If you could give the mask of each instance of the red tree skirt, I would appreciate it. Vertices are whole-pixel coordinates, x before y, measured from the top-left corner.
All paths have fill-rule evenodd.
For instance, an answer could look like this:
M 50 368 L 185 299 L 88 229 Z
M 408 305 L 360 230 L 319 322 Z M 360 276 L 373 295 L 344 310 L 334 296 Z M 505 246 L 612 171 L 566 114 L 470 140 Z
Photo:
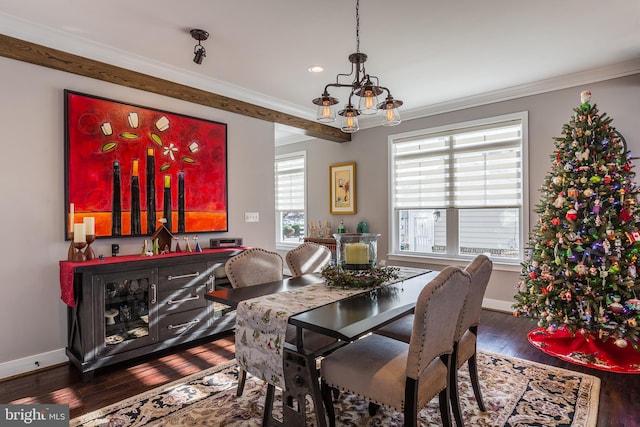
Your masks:
M 604 342 L 591 336 L 585 336 L 579 333 L 572 337 L 570 332 L 565 329 L 559 329 L 554 332 L 548 331 L 544 328 L 538 328 L 528 333 L 528 339 L 531 344 L 550 355 L 571 363 L 605 371 L 632 374 L 640 374 L 640 351 L 635 350 L 629 342 L 626 348 L 621 348 L 614 344 L 614 340 L 610 339 Z

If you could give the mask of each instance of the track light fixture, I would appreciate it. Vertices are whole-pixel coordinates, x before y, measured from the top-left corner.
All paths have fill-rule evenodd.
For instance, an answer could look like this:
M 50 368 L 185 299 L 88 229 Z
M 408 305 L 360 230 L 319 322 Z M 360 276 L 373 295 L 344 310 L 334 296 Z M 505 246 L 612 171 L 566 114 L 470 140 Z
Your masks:
M 379 85 L 378 77 L 367 74 L 364 65 L 367 59 L 367 55 L 360 52 L 359 45 L 360 41 L 359 30 L 360 25 L 359 18 L 359 0 L 356 0 L 356 52 L 351 54 L 348 58 L 352 65 L 352 71 L 348 74 L 337 74 L 335 83 L 326 84 L 321 96 L 313 100 L 313 104 L 318 106 L 316 119 L 321 122 L 326 123 L 335 121 L 336 115 L 334 107 L 340 100 L 331 96 L 328 91 L 328 87 L 351 88 L 348 102 L 344 109 L 338 112 L 342 119 L 341 130 L 346 133 L 353 133 L 359 130 L 358 116 L 374 114 L 379 110 L 384 111 L 382 126 L 394 126 L 401 122 L 398 109 L 404 102 L 394 99 L 388 88 Z M 340 77 L 348 77 L 354 75 L 352 83 L 348 84 L 339 82 Z M 355 107 L 352 103 L 353 94 L 360 97 L 359 108 Z M 388 93 L 384 102 L 378 103 L 377 97 L 384 92 Z
M 193 61 L 197 64 L 201 64 L 205 56 L 206 58 L 206 52 L 205 48 L 201 45 L 201 41 L 205 40 L 209 37 L 209 33 L 207 31 L 199 29 L 193 29 L 189 31 L 193 38 L 199 42 L 194 48 L 194 57 Z

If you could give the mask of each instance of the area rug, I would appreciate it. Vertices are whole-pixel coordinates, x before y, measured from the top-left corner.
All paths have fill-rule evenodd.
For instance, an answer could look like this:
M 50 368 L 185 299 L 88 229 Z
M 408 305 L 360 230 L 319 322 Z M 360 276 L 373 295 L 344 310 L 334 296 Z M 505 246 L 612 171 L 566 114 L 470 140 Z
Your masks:
M 461 368 L 460 377 L 461 404 L 467 426 L 494 426 L 596 427 L 600 380 L 592 376 L 492 353 L 480 352 L 478 357 L 481 385 L 487 412 L 481 413 L 473 396 L 466 367 Z M 232 426 L 236 427 L 260 426 L 266 387 L 263 381 L 248 374 L 243 397 L 235 396 L 238 373 L 235 361 L 231 361 L 74 419 L 70 423 L 70 427 L 87 426 Z M 340 395 L 335 404 L 337 426 L 403 426 L 403 414 L 381 407 L 375 417 L 368 416 L 368 402 L 355 396 Z M 437 397 L 419 414 L 420 426 L 441 426 Z M 276 406 L 273 413 L 278 417 L 281 413 L 281 407 Z M 307 425 L 314 425 L 314 420 L 310 415 Z M 276 403 L 280 401 L 277 394 Z
M 633 345 L 624 340 L 624 347 L 617 345 L 612 338 L 604 342 L 591 336 L 585 336 L 578 334 L 573 335 L 568 331 L 562 328 L 553 331 L 543 328 L 538 328 L 528 333 L 528 340 L 533 346 L 550 355 L 571 363 L 605 371 L 629 374 L 640 374 L 640 351 L 635 349 Z

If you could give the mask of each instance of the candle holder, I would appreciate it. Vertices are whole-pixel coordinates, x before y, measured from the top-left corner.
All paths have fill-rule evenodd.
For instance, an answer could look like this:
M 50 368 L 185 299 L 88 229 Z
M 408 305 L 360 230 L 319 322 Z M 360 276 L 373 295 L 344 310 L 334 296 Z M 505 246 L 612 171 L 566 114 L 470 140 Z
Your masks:
M 68 261 L 73 261 L 74 259 L 75 253 L 74 240 L 74 234 L 71 230 L 68 234 L 70 241 L 70 245 L 68 249 Z
M 377 263 L 377 240 L 382 235 L 373 233 L 339 233 L 333 235 L 336 240 L 336 263 L 339 268 L 347 270 L 365 270 L 375 268 Z
M 86 243 L 87 243 L 85 251 L 86 260 L 88 261 L 93 260 L 96 258 L 95 254 L 93 250 L 90 245 L 95 241 L 95 235 L 86 235 Z
M 73 257 L 73 261 L 76 262 L 84 262 L 88 259 L 83 251 L 83 249 L 87 246 L 87 242 L 73 242 L 73 244 L 75 252 Z

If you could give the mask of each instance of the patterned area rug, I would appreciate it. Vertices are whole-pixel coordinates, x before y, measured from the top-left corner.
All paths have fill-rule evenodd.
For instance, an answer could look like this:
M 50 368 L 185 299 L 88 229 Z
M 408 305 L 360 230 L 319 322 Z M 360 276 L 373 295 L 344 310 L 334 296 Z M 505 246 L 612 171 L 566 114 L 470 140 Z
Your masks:
M 475 401 L 465 365 L 460 372 L 461 405 L 463 409 L 466 424 L 472 426 L 546 426 L 595 427 L 597 419 L 600 380 L 592 376 L 492 353 L 480 352 L 478 357 L 481 385 L 487 413 L 480 412 Z M 236 397 L 237 371 L 235 361 L 231 361 L 77 418 L 71 420 L 70 427 L 85 426 L 260 426 L 266 387 L 262 381 L 249 375 L 242 398 Z M 402 426 L 403 415 L 381 407 L 375 417 L 368 416 L 367 401 L 354 396 L 341 395 L 335 405 L 338 426 Z M 420 426 L 439 426 L 440 422 L 437 397 L 420 414 Z M 281 408 L 275 406 L 274 414 L 281 414 Z M 314 419 L 310 417 L 307 425 L 314 425 Z

